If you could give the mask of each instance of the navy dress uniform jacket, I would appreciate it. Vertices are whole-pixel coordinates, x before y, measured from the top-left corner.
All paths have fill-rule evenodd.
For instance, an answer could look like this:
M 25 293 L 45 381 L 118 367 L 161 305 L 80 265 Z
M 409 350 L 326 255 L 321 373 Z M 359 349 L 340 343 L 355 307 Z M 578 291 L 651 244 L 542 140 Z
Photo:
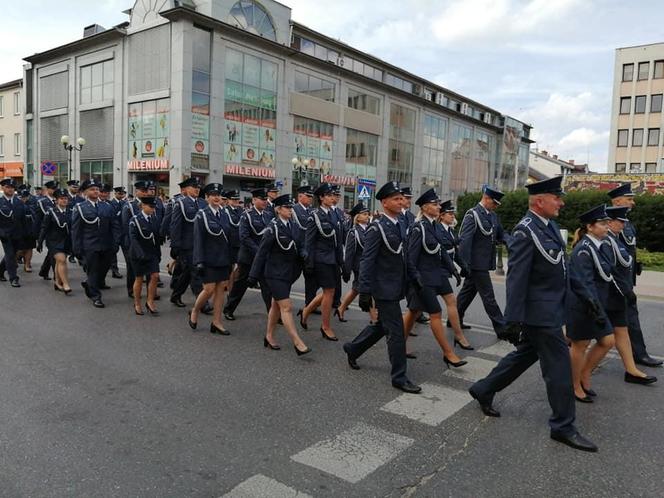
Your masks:
M 297 242 L 299 247 L 304 248 L 306 229 L 307 223 L 312 211 L 310 208 L 306 208 L 298 203 L 293 206 L 293 215 L 290 221 L 297 225 L 299 229 L 299 238 L 300 238 Z
M 443 247 L 443 239 L 442 228 L 439 223 L 431 222 L 427 218 L 423 218 L 410 226 L 408 235 L 407 256 L 408 275 L 411 280 L 419 280 L 422 285 L 438 288 L 445 279 L 454 272 L 453 262 Z
M 237 253 L 240 247 L 240 236 L 239 231 L 241 216 L 244 211 L 242 207 L 237 207 L 225 206 L 224 211 L 225 215 L 227 218 L 229 226 L 228 237 L 229 235 L 229 241 L 235 260 L 237 257 Z
M 445 250 L 452 261 L 462 267 L 462 262 L 459 255 L 458 249 L 458 245 L 459 241 L 458 238 L 451 227 L 449 229 L 441 224 L 441 229 L 443 238 L 442 243 L 443 250 Z M 446 277 L 451 277 L 453 273 L 450 273 L 448 276 L 446 273 Z M 447 268 L 443 268 L 444 271 L 447 272 Z
M 623 229 L 619 236 L 620 239 L 628 250 L 629 254 L 632 258 L 632 281 L 633 285 L 636 285 L 636 263 L 637 265 L 636 258 L 637 249 L 636 245 L 637 235 L 636 230 L 634 226 L 630 221 L 626 221 Z
M 230 245 L 228 235 L 230 229 L 227 216 L 225 216 L 221 208 L 218 212 L 218 216 L 214 214 L 211 208 L 208 206 L 199 211 L 195 217 L 193 229 L 193 264 L 196 265 L 202 264 L 206 267 L 219 268 L 231 265 Z
M 194 230 L 194 222 L 197 215 L 200 210 L 206 207 L 205 201 L 199 198 L 194 199 L 187 196 L 182 196 L 177 200 L 173 206 L 170 228 L 171 248 L 188 252 L 193 250 Z
M 545 225 L 535 214 L 529 212 L 514 228 L 509 254 L 506 284 L 506 300 L 505 317 L 507 322 L 516 322 L 536 327 L 561 328 L 565 321 L 565 306 L 567 290 L 566 246 L 560 235 L 558 226 L 553 220 L 549 220 L 549 226 Z
M 144 262 L 152 260 L 159 261 L 161 254 L 160 247 L 162 243 L 160 233 L 160 226 L 158 220 L 152 214 L 149 223 L 141 211 L 130 220 L 128 229 L 129 247 L 128 253 L 130 258 L 138 262 Z
M 291 284 L 298 278 L 300 269 L 299 264 L 301 247 L 297 243 L 301 230 L 292 220 L 286 225 L 281 219 L 273 218 L 268 225 L 264 233 L 250 271 L 250 277 L 259 280 L 265 278 L 285 281 Z
M 174 206 L 178 199 L 182 198 L 182 194 L 178 193 L 172 198 L 169 201 L 165 206 L 164 211 L 164 215 L 161 224 L 160 233 L 163 239 L 170 238 L 170 227 L 172 219 L 173 206 Z
M 259 245 L 264 232 L 270 221 L 269 215 L 264 210 L 261 214 L 254 206 L 249 211 L 245 211 L 241 216 L 239 229 L 240 243 L 240 249 L 238 255 L 238 262 L 250 266 L 258 250 Z
M 466 212 L 459 233 L 459 255 L 462 261 L 473 270 L 485 271 L 496 270 L 496 244 L 504 242 L 509 245 L 509 238 L 504 232 L 496 213 L 492 211 L 487 212 L 484 207 L 478 204 Z
M 141 210 L 138 199 L 135 199 L 127 202 L 122 206 L 120 215 L 121 225 L 121 245 L 125 251 L 129 249 L 130 242 L 129 233 L 129 224 L 134 217 L 141 214 Z
M 43 222 L 44 218 L 49 215 L 49 210 L 55 207 L 54 199 L 45 196 L 38 198 L 35 204 L 35 208 L 33 214 L 34 224 L 33 229 L 36 236 L 39 237 Z
M 404 298 L 406 290 L 407 274 L 404 246 L 406 239 L 406 227 L 401 223 L 395 224 L 386 216 L 381 216 L 376 222 L 372 223 L 367 231 L 364 249 L 360 265 L 360 271 L 358 287 L 358 291 L 363 294 L 371 294 L 376 300 L 398 301 Z
M 326 213 L 321 207 L 312 212 L 306 226 L 304 251 L 305 265 L 308 268 L 314 268 L 315 263 L 341 266 L 343 263 L 343 250 L 342 246 L 343 238 L 340 223 L 337 216 L 331 209 Z
M 11 240 L 18 240 L 23 237 L 26 229 L 26 216 L 28 209 L 26 205 L 19 199 L 17 195 L 14 195 L 11 200 L 3 196 L 0 199 L 0 238 Z
M 38 240 L 38 245 L 45 243 L 49 253 L 53 254 L 58 252 L 71 253 L 71 237 L 70 233 L 71 219 L 71 213 L 66 209 L 62 211 L 57 207 L 49 208 L 47 213 L 43 218 Z
M 91 201 L 85 201 L 76 205 L 72 211 L 72 250 L 74 255 L 80 256 L 88 252 L 105 251 L 117 252 L 120 243 L 121 233 L 120 222 L 109 203 L 97 202 L 96 208 Z
M 344 257 L 343 274 L 349 276 L 352 272 L 359 276 L 360 264 L 363 253 L 366 240 L 366 235 L 368 228 L 364 228 L 360 224 L 355 224 L 347 234 L 344 253 Z

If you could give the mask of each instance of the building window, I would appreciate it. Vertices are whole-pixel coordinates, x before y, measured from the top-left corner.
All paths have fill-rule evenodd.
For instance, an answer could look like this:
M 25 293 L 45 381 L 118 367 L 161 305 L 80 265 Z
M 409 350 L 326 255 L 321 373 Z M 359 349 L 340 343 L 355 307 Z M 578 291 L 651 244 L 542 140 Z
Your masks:
M 20 115 L 21 111 L 20 100 L 20 93 L 18 92 L 14 92 L 13 96 L 14 110 L 14 115 Z
M 105 160 L 83 161 L 80 162 L 80 180 L 83 181 L 91 179 L 94 179 L 100 182 L 112 185 L 113 181 L 113 162 L 110 158 Z
M 450 182 L 450 191 L 460 193 L 467 190 L 467 181 L 472 156 L 473 142 L 473 132 L 472 128 L 459 124 L 455 123 L 451 125 L 450 145 L 451 149 Z M 517 151 L 515 149 L 515 160 Z
M 301 185 L 314 185 L 320 183 L 321 175 L 331 174 L 334 143 L 333 125 L 331 124 L 295 116 L 294 121 L 294 139 L 293 184 L 294 188 Z
M 626 170 L 626 163 L 616 163 L 615 166 L 615 171 L 616 173 L 621 172 L 625 172 Z
M 449 185 L 449 172 L 446 167 L 446 161 L 448 120 L 432 115 L 426 114 L 424 119 L 423 142 L 424 147 L 423 151 L 422 166 L 422 184 L 425 188 L 436 188 L 439 195 L 443 190 L 443 185 Z
M 635 99 L 635 111 L 634 111 L 636 114 L 640 114 L 645 113 L 646 107 L 646 97 L 647 96 L 644 95 L 640 96 L 636 96 Z
M 4 136 L 2 135 L 0 135 L 0 157 L 3 157 L 4 155 Z
M 657 171 L 657 163 L 645 163 L 645 173 L 656 173 Z
M 192 115 L 191 146 L 191 167 L 195 169 L 209 170 L 210 128 L 211 72 L 211 32 L 202 28 L 195 27 L 192 34 L 193 44 L 192 71 L 192 105 L 191 109 Z M 247 9 L 252 8 L 250 3 Z
M 650 112 L 654 113 L 658 113 L 661 112 L 662 108 L 662 94 L 653 94 L 655 95 L 651 95 L 651 107 Z
M 664 60 L 659 60 L 654 62 L 654 73 L 653 78 L 658 79 L 664 78 Z
M 389 73 L 385 75 L 385 83 L 389 85 L 405 91 L 409 93 L 413 93 L 413 84 L 410 82 Z
M 380 115 L 380 99 L 362 92 L 350 89 L 348 91 L 348 107 L 359 110 L 365 111 L 376 115 Z
M 631 97 L 621 97 L 620 102 L 620 114 L 629 114 L 631 111 Z
M 638 80 L 647 80 L 649 76 L 649 62 L 640 62 L 638 66 Z
M 626 129 L 620 129 L 622 130 L 618 130 L 618 135 L 617 146 L 620 147 L 627 147 L 628 143 L 628 130 Z
M 388 180 L 393 180 L 398 181 L 404 184 L 410 185 L 412 181 L 412 173 L 414 157 L 415 129 L 415 124 L 416 112 L 412 110 L 397 104 L 391 104 L 390 111 L 390 131 L 388 165 Z
M 276 63 L 231 49 L 226 50 L 226 63 L 224 113 L 224 163 L 237 165 L 241 163 L 273 168 L 276 160 L 277 83 L 278 67 Z
M 4 96 L 0 95 L 0 118 L 4 117 Z
M 335 83 L 315 76 L 298 71 L 295 71 L 295 92 L 305 94 L 324 100 L 331 102 L 334 102 L 335 98 Z
M 114 77 L 113 70 L 113 60 L 106 61 L 81 67 L 80 72 L 80 104 L 96 103 L 113 99 L 113 81 Z
M 373 208 L 373 196 L 377 171 L 378 139 L 376 135 L 371 134 L 352 129 L 347 129 L 346 150 L 346 175 L 356 177 L 360 179 L 373 180 L 374 186 L 366 186 L 371 198 L 362 200 L 369 208 Z M 354 194 L 348 196 L 346 200 L 350 200 L 354 203 L 360 200 L 357 196 L 357 189 L 354 189 Z
M 644 130 L 642 129 L 633 129 L 632 144 L 632 146 L 642 146 L 643 144 L 643 136 Z
M 21 154 L 21 134 L 19 133 L 15 133 L 14 136 L 14 155 L 16 156 L 20 156 Z
M 648 130 L 648 141 L 647 145 L 650 146 L 658 146 L 659 144 L 659 135 L 660 129 L 658 128 L 652 128 Z
M 630 167 L 629 165 L 630 171 L 628 172 L 633 173 L 640 173 L 641 171 L 641 163 L 630 163 Z
M 631 64 L 623 64 L 622 75 L 622 81 L 624 82 L 633 81 L 634 64 L 630 63 Z
M 265 9 L 253 0 L 243 0 L 236 3 L 231 9 L 227 21 L 230 24 L 265 38 L 276 41 L 276 32 L 269 14 Z

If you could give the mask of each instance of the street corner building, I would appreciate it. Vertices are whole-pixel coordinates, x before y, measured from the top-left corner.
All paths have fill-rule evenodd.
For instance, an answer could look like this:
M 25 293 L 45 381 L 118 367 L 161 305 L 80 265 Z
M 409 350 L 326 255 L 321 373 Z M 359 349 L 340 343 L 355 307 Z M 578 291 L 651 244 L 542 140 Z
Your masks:
M 346 209 L 361 199 L 372 208 L 376 186 L 393 179 L 412 186 L 416 198 L 422 189 L 435 187 L 442 196 L 453 198 L 466 191 L 477 191 L 488 182 L 506 191 L 525 184 L 528 172 L 530 126 L 291 20 L 291 9 L 271 0 L 140 1 L 127 11 L 130 20 L 107 30 L 98 25 L 86 26 L 82 39 L 25 58 L 24 78 L 27 181 L 36 185 L 53 178 L 58 180 L 94 178 L 113 185 L 129 185 L 140 179 L 156 180 L 163 195 L 173 195 L 183 177 L 194 176 L 204 182 L 217 181 L 247 197 L 252 189 L 274 182 L 285 192 L 293 192 L 300 186 L 328 181 L 342 186 Z M 60 142 L 63 135 L 85 138 L 85 146 L 70 157 Z

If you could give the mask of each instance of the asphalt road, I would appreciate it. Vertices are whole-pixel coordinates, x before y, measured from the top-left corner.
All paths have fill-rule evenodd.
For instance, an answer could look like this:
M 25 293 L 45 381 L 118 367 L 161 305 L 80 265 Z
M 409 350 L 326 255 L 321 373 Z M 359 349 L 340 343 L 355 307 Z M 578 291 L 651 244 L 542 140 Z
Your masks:
M 226 324 L 232 335 L 224 338 L 205 332 L 210 319 L 201 315 L 198 334 L 188 329 L 185 311 L 160 300 L 161 317 L 135 316 L 121 281 L 108 279 L 114 288 L 103 295 L 108 308 L 96 311 L 82 295 L 79 270 L 72 271 L 74 294 L 68 298 L 34 275 L 22 275 L 23 288 L 15 289 L 0 283 L 2 314 L 0 325 L 0 496 L 193 497 L 243 496 L 461 497 L 568 496 L 664 496 L 663 385 L 643 387 L 623 383 L 620 361 L 611 356 L 594 376 L 594 388 L 600 393 L 596 404 L 577 406 L 578 427 L 601 447 L 598 454 L 579 453 L 548 439 L 549 408 L 539 370 L 536 365 L 495 400 L 503 415 L 500 419 L 485 418 L 465 392 L 471 381 L 489 368 L 510 348 L 496 341 L 478 300 L 473 304 L 466 321 L 478 325 L 466 334 L 477 350 L 467 355 L 469 366 L 448 373 L 427 326 L 419 325 L 411 344 L 419 359 L 409 361 L 409 377 L 425 386 L 423 396 L 407 396 L 391 387 L 385 344 L 379 343 L 360 360 L 361 371 L 349 370 L 340 344 L 357 334 L 367 320 L 357 309 L 348 312 L 349 323 L 334 325 L 341 342 L 323 341 L 318 332 L 319 317 L 313 317 L 303 337 L 314 353 L 298 359 L 283 331 L 278 333 L 282 351 L 263 349 L 264 315 L 258 293 L 249 292 L 235 314 L 239 320 Z M 643 325 L 652 355 L 664 355 L 663 302 L 642 300 L 640 304 Z M 502 303 L 505 288 L 497 283 L 496 292 Z

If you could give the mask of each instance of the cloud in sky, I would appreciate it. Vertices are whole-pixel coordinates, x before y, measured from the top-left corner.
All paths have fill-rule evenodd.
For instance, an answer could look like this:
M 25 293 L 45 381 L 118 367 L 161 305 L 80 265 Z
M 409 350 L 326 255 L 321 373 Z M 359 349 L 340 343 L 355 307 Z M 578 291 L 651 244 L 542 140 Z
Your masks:
M 664 16 L 664 2 L 653 0 L 626 2 L 619 0 L 383 0 L 379 2 L 344 0 L 317 2 L 310 0 L 280 0 L 292 8 L 293 19 L 321 32 L 505 113 L 532 124 L 536 146 L 584 163 L 589 156 L 592 168 L 606 171 L 612 88 L 614 49 L 618 47 L 664 41 L 661 20 Z M 132 6 L 132 0 L 62 0 L 58 2 L 25 0 L 3 4 L 3 42 L 0 46 L 0 81 L 21 77 L 22 57 L 81 38 L 83 26 L 96 23 L 109 27 L 128 19 L 120 12 Z

